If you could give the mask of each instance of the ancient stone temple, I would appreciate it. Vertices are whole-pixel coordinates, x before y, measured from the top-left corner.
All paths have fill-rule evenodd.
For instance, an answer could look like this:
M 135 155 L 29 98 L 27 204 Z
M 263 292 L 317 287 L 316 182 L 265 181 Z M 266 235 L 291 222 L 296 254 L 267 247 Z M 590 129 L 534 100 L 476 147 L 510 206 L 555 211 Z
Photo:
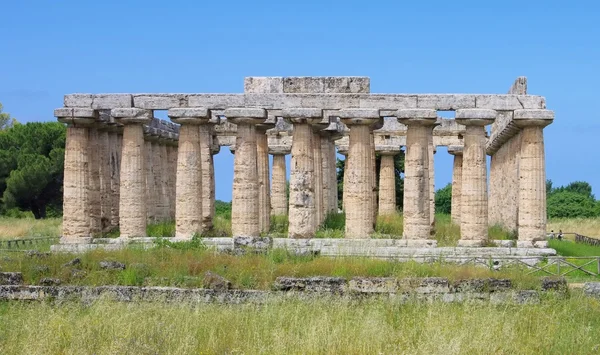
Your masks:
M 215 182 L 213 158 L 221 146 L 229 146 L 235 155 L 233 170 L 232 230 L 234 237 L 257 237 L 268 232 L 270 215 L 287 215 L 289 219 L 289 238 L 311 239 L 329 212 L 338 212 L 336 153 L 346 156 L 343 193 L 346 218 L 345 238 L 368 239 L 373 232 L 376 216 L 396 213 L 394 156 L 404 149 L 405 159 L 404 202 L 404 239 L 408 245 L 436 245 L 431 241 L 434 224 L 434 159 L 437 147 L 446 146 L 454 158 L 453 176 L 452 219 L 461 229 L 460 246 L 480 246 L 488 240 L 488 225 L 499 224 L 518 233 L 518 246 L 531 247 L 545 236 L 546 219 L 544 142 L 542 129 L 553 121 L 554 113 L 546 109 L 545 97 L 528 95 L 526 78 L 518 78 L 507 94 L 378 94 L 370 92 L 370 79 L 366 77 L 247 77 L 241 94 L 71 94 L 64 97 L 64 107 L 55 110 L 55 116 L 68 127 L 65 160 L 63 244 L 88 243 L 103 232 L 118 227 L 121 241 L 127 242 L 146 235 L 146 224 L 158 221 L 175 220 L 177 240 L 188 240 L 213 228 Z M 286 193 L 286 155 L 291 155 L 289 200 Z M 155 110 L 166 110 L 171 122 L 154 118 Z M 439 111 L 455 111 L 454 119 L 439 118 Z M 380 172 L 376 172 L 375 158 L 381 156 Z M 487 169 L 487 156 L 491 156 L 491 171 Z

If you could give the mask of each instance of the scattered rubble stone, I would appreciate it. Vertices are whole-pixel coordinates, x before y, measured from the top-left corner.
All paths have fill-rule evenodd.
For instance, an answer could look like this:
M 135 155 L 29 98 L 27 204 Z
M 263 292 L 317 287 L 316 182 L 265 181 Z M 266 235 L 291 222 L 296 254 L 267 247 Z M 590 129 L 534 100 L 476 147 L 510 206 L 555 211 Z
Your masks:
M 555 291 L 559 291 L 563 292 L 568 290 L 568 285 L 566 279 L 563 277 L 559 278 L 545 277 L 541 279 L 541 289 L 544 291 L 552 290 Z
M 207 271 L 204 275 L 203 286 L 206 288 L 222 291 L 223 290 L 228 290 L 232 288 L 232 283 L 225 278 L 217 274 L 210 271 Z
M 278 277 L 273 286 L 275 290 L 284 291 L 301 291 L 316 292 L 339 293 L 343 293 L 346 289 L 346 279 L 338 277 L 318 277 L 302 278 L 282 277 Z
M 100 268 L 106 270 L 125 270 L 127 266 L 123 263 L 115 261 L 101 261 L 99 264 Z
M 40 278 L 39 284 L 43 286 L 57 286 L 61 284 L 61 280 L 56 278 L 42 278 L 41 280 Z
M 80 258 L 76 258 L 72 260 L 64 264 L 63 263 L 63 267 L 66 267 L 77 266 L 81 264 L 81 262 Z
M 22 273 L 18 272 L 0 272 L 0 285 L 19 285 L 23 284 L 23 278 Z

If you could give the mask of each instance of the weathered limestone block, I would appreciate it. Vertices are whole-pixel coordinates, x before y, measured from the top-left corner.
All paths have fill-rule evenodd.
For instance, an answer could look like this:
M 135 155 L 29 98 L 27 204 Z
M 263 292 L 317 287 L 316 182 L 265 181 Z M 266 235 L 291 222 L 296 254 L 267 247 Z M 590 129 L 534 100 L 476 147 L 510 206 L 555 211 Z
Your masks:
M 514 114 L 515 123 L 522 128 L 521 147 L 519 165 L 518 237 L 520 242 L 533 241 L 544 238 L 546 233 L 546 185 L 543 128 L 551 123 L 554 118 L 554 112 L 546 110 L 517 110 Z
M 55 115 L 59 121 L 68 124 L 65 152 L 63 194 L 63 236 L 60 243 L 88 243 L 91 237 L 88 187 L 89 183 L 89 128 L 94 122 L 97 116 L 95 111 L 86 109 L 77 111 L 78 116 L 74 116 L 76 110 L 70 109 L 57 109 Z
M 272 215 L 288 215 L 288 205 L 286 193 L 286 163 L 284 154 L 273 154 L 273 159 L 272 178 L 271 187 Z
M 347 288 L 347 284 L 346 279 L 339 277 L 316 277 L 304 278 L 282 277 L 278 277 L 275 281 L 273 287 L 275 290 L 282 291 L 293 291 L 316 292 L 322 292 L 340 294 L 345 292 Z
M 391 150 L 379 151 L 380 155 L 381 155 L 379 189 L 379 215 L 388 215 L 396 213 L 396 190 L 395 177 L 394 156 L 399 153 L 399 146 L 397 150 Z
M 268 116 L 264 109 L 250 108 L 231 108 L 225 110 L 225 115 L 227 119 L 237 125 L 237 137 L 235 150 L 232 208 L 232 233 L 234 237 L 246 236 L 251 237 L 258 237 L 260 233 L 259 225 L 258 188 L 257 151 L 255 125 L 264 122 Z
M 318 109 L 283 109 L 282 116 L 294 123 L 291 170 L 290 174 L 289 221 L 288 234 L 290 238 L 313 238 L 317 228 L 316 219 L 315 192 L 315 167 L 313 143 L 314 135 L 310 124 L 319 122 L 322 117 L 322 110 Z
M 460 225 L 461 200 L 462 190 L 462 165 L 463 161 L 462 154 L 463 150 L 462 147 L 456 146 L 448 146 L 448 152 L 454 156 L 453 168 L 452 183 L 451 213 L 451 219 L 454 224 Z
M 202 233 L 203 211 L 203 175 L 200 126 L 206 124 L 209 119 L 209 110 L 199 108 L 192 114 L 187 114 L 180 109 L 169 110 L 168 114 L 172 121 L 181 125 L 179 140 L 176 189 L 176 231 L 175 240 L 188 240 Z M 168 181 L 164 181 L 168 187 Z
M 122 160 L 120 174 L 120 238 L 128 238 L 146 236 L 146 218 L 147 220 L 145 198 L 139 198 L 145 196 L 145 173 L 144 144 L 143 129 L 142 124 L 151 121 L 152 117 L 152 112 L 147 110 L 135 109 L 115 109 L 111 110 L 111 115 L 124 125 L 122 149 Z
M 437 111 L 428 109 L 397 110 L 396 116 L 400 122 L 408 125 L 406 144 L 404 194 L 404 229 L 403 234 L 406 239 L 428 239 L 430 235 L 430 210 L 429 191 L 430 187 L 429 172 L 429 140 L 437 118 Z
M 371 127 L 380 120 L 379 111 L 375 109 L 345 109 L 338 112 L 340 118 L 350 129 L 349 143 L 344 185 L 344 204 L 346 215 L 345 238 L 369 238 L 374 230 L 373 218 L 375 205 L 373 197 L 374 173 L 373 159 L 374 149 L 371 138 Z
M 465 109 L 456 111 L 456 118 L 457 122 L 466 126 L 466 132 L 464 138 L 463 165 L 462 169 L 461 224 L 461 239 L 458 246 L 480 246 L 488 239 L 488 217 L 487 174 L 486 153 L 485 149 L 486 139 L 485 125 L 491 124 L 496 116 L 495 110 L 475 109 Z
M 22 273 L 18 272 L 0 272 L 0 285 L 22 285 L 23 283 L 23 278 Z

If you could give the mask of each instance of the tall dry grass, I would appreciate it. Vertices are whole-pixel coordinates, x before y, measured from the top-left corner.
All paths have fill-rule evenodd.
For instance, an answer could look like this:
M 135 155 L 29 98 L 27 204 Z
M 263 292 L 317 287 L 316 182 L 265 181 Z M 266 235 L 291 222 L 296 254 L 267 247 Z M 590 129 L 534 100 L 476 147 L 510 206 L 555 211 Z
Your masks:
M 565 233 L 576 233 L 587 236 L 600 238 L 600 217 L 595 217 L 591 218 L 568 218 L 552 219 L 548 220 L 547 227 L 548 233 L 552 230 L 557 233 L 561 230 Z M 573 235 L 567 234 L 566 238 L 573 238 Z
M 0 239 L 15 239 L 26 238 L 49 237 L 60 237 L 62 233 L 62 218 L 49 218 L 41 220 L 37 220 L 32 218 L 20 218 L 0 217 Z
M 445 354 L 586 354 L 600 352 L 600 301 L 579 296 L 561 300 L 550 296 L 537 305 L 516 306 L 473 303 L 462 304 L 422 303 L 402 304 L 398 301 L 373 299 L 360 301 L 336 300 L 299 301 L 291 298 L 264 305 L 241 305 L 131 304 L 99 302 L 87 307 L 77 304 L 22 303 L 14 302 L 0 304 L 0 353 L 5 354 Z

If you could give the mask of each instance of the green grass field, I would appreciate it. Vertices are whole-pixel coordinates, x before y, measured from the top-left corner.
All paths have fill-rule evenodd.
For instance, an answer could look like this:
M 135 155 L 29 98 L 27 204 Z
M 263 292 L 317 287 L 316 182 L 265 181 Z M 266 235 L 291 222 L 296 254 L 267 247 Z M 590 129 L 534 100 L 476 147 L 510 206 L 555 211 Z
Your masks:
M 22 303 L 18 302 L 0 303 L 0 353 L 5 354 L 445 354 L 591 354 L 600 352 L 600 301 L 577 295 L 564 299 L 549 295 L 536 305 L 517 306 L 513 305 L 420 303 L 401 304 L 392 300 L 369 299 L 360 301 L 336 300 L 299 301 L 292 299 L 266 305 L 181 305 L 148 303 L 134 304 L 99 302 L 89 306 L 77 304 Z

